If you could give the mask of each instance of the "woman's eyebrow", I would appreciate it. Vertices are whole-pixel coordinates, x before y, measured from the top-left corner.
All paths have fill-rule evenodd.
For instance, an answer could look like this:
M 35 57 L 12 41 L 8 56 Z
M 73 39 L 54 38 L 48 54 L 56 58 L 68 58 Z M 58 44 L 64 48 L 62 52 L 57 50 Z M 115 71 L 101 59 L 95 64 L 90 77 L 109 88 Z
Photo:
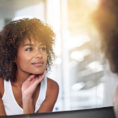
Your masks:
M 25 44 L 22 46 L 33 46 L 35 44 Z
M 36 44 L 34 44 L 28 43 L 30 44 L 26 44 L 22 45 L 25 47 L 26 46 L 34 46 Z M 45 46 L 47 45 L 42 44 L 39 44 L 39 46 Z
M 47 45 L 41 44 L 39 45 L 41 46 L 45 46 Z
M 46 44 L 41 43 L 38 45 L 42 46 L 46 46 Z

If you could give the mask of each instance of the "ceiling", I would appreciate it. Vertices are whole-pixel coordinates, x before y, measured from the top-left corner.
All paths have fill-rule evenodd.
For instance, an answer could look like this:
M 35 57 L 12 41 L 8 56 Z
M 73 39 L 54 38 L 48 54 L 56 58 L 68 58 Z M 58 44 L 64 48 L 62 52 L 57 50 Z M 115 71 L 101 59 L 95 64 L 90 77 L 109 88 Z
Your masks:
M 4 19 L 2 18 L 8 18 L 13 16 L 15 11 L 26 7 L 38 4 L 43 1 L 45 0 L 0 0 L 0 18 Z
M 33 5 L 38 4 L 42 1 L 45 1 L 43 0 L 0 0 L 0 8 L 10 9 L 8 8 L 15 9 L 19 9 L 29 6 Z

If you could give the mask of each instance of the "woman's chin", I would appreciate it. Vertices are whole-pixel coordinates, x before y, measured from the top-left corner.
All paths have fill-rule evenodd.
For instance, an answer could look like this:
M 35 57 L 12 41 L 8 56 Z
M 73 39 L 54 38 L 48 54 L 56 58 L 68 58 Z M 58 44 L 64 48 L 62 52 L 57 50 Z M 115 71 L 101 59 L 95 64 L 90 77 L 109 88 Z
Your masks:
M 44 70 L 40 71 L 39 73 L 39 71 L 37 72 L 33 72 L 30 74 L 35 75 L 40 75 L 44 73 Z

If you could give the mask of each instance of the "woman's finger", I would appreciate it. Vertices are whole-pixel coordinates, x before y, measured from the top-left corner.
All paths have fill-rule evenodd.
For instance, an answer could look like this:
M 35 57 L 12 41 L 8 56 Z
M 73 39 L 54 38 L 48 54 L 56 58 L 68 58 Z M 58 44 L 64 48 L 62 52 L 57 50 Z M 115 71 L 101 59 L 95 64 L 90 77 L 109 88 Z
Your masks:
M 34 80 L 35 75 L 30 75 L 28 78 L 28 79 L 30 82 L 33 78 Z
M 37 81 L 36 80 L 37 84 L 41 82 L 44 78 L 46 74 L 46 71 L 44 71 L 43 74 L 40 75 L 36 77 L 36 79 Z

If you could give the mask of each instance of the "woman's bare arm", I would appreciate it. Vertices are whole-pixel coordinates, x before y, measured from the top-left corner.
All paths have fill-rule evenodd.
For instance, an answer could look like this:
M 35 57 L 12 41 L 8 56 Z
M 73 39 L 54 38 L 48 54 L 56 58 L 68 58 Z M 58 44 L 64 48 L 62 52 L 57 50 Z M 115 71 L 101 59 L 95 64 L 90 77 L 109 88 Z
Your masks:
M 58 96 L 59 91 L 59 87 L 57 83 L 54 81 L 50 79 L 48 79 L 48 83 L 47 90 L 46 98 L 42 104 L 38 111 L 38 113 L 43 112 L 51 112 L 52 111 Z
M 4 107 L 1 97 L 0 99 L 0 116 L 6 115 L 4 108 Z
M 0 116 L 5 115 L 6 115 L 3 103 L 2 98 L 4 91 L 4 83 L 2 78 L 0 78 Z

